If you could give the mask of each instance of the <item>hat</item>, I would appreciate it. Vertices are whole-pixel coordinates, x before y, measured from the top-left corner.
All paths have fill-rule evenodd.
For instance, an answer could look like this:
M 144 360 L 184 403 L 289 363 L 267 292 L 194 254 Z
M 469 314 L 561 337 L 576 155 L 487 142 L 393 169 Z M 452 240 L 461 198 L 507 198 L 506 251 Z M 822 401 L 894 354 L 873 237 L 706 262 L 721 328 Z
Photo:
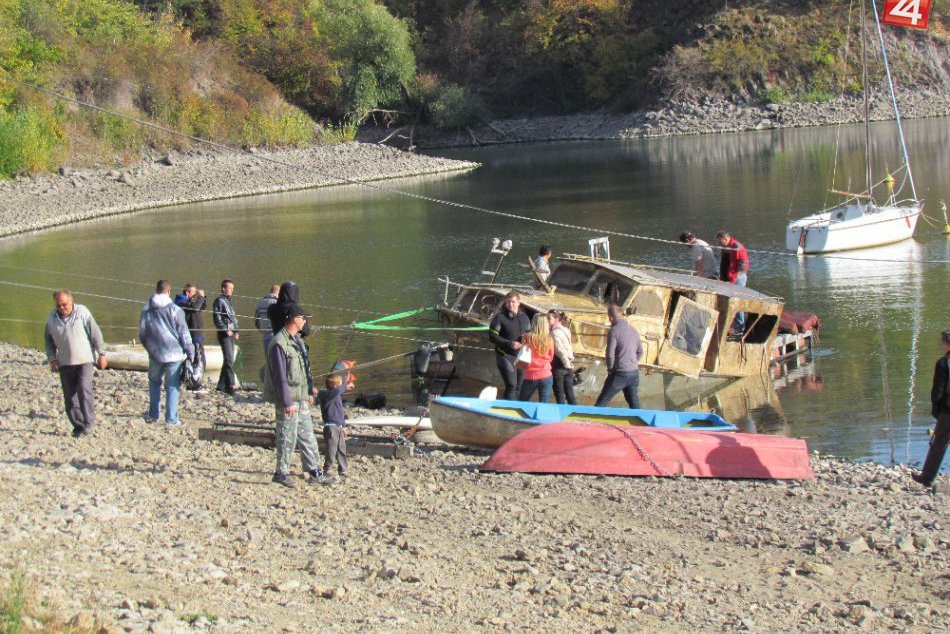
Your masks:
M 288 309 L 288 318 L 303 317 L 309 319 L 311 315 L 299 305 L 295 304 Z

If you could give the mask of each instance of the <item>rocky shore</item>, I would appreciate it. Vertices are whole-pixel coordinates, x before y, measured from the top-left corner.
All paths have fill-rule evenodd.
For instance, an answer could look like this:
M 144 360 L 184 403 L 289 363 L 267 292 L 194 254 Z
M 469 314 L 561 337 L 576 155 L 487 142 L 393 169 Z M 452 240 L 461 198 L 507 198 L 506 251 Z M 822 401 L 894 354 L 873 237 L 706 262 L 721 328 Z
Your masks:
M 142 210 L 193 202 L 336 185 L 355 179 L 369 181 L 473 169 L 477 164 L 412 154 L 374 144 L 342 143 L 294 150 L 242 152 L 197 149 L 186 154 L 170 153 L 158 155 L 147 153 L 138 165 L 125 169 L 61 169 L 58 174 L 50 174 L 0 183 L 0 237 Z
M 0 466 L 0 569 L 23 571 L 31 587 L 74 624 L 106 623 L 106 632 L 373 632 L 564 631 L 590 632 L 771 631 L 835 632 L 848 631 L 936 632 L 950 630 L 950 518 L 945 480 L 934 491 L 916 486 L 906 468 L 852 463 L 813 455 L 817 479 L 805 482 L 774 482 L 479 474 L 485 455 L 440 445 L 419 446 L 415 457 L 403 460 L 354 457 L 349 480 L 332 487 L 310 486 L 300 478 L 292 491 L 272 484 L 273 451 L 198 440 L 198 429 L 219 421 L 265 421 L 270 411 L 256 394 L 183 396 L 180 430 L 143 422 L 148 386 L 144 373 L 98 371 L 99 426 L 93 437 L 70 438 L 57 380 L 37 351 L 0 343 L 0 437 L 5 447 Z
M 397 147 L 411 146 L 418 148 L 432 148 L 528 142 L 575 140 L 604 140 L 721 133 L 828 125 L 863 121 L 863 97 L 842 97 L 822 102 L 775 104 L 752 106 L 711 99 L 698 102 L 668 102 L 657 108 L 622 114 L 593 113 L 580 115 L 496 120 L 468 130 L 453 132 L 442 132 L 426 127 L 397 130 L 367 127 L 360 130 L 358 140 L 375 143 L 388 138 L 388 143 Z M 902 118 L 906 119 L 950 116 L 950 91 L 922 89 L 898 95 Z M 894 119 L 890 98 L 879 97 L 871 103 L 871 119 L 876 120 Z

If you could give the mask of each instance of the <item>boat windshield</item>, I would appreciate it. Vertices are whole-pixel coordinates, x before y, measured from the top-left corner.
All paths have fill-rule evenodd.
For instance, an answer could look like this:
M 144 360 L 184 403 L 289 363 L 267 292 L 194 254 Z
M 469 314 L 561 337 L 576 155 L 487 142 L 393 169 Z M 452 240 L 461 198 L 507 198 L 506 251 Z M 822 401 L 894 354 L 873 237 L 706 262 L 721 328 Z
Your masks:
M 551 275 L 547 281 L 550 285 L 555 286 L 560 290 L 581 293 L 583 293 L 595 270 L 591 265 L 575 262 L 562 262 L 553 270 Z
M 598 271 L 595 275 L 588 291 L 588 295 L 596 301 L 607 304 L 612 304 L 623 305 L 633 289 L 633 284 L 631 280 L 622 277 L 614 273 L 605 271 Z

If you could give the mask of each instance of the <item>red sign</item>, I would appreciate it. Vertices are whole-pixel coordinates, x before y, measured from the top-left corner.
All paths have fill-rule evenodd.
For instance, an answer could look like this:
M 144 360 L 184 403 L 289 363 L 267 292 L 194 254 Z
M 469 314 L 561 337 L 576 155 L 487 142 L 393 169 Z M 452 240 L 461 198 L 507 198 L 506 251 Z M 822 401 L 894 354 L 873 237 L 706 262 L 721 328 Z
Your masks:
M 892 25 L 922 29 L 928 29 L 929 16 L 931 5 L 931 0 L 885 0 L 883 12 L 883 22 Z

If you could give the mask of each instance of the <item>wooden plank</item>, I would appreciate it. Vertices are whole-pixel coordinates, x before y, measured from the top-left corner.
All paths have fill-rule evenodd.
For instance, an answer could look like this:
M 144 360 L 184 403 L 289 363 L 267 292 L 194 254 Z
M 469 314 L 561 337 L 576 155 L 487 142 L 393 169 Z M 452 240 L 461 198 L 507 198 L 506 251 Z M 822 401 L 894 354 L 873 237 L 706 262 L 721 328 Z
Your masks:
M 273 431 L 255 431 L 221 428 L 199 428 L 199 439 L 203 440 L 270 448 L 275 447 L 275 435 Z M 408 445 L 398 445 L 389 441 L 379 442 L 377 438 L 355 437 L 351 436 L 347 441 L 347 454 L 352 455 L 375 456 L 392 459 L 405 459 L 412 456 L 412 447 Z M 326 442 L 318 436 L 318 445 L 321 452 L 326 453 Z

